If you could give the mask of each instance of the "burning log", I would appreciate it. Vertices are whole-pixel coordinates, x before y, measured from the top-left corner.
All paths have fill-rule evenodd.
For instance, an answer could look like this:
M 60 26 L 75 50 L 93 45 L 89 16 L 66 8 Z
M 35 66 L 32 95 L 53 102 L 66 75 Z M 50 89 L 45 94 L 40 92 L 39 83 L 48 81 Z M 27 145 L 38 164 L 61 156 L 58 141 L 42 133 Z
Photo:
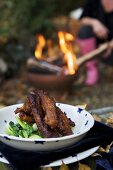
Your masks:
M 57 74 L 61 73 L 63 69 L 61 67 L 54 65 L 42 60 L 38 60 L 31 58 L 29 58 L 27 62 L 27 66 L 28 70 L 34 68 L 41 70 L 39 71 L 44 70 L 46 72 L 47 71 L 48 72 L 49 71 L 51 73 Z
M 47 73 L 45 72 L 49 73 L 47 72 L 54 74 L 59 74 L 63 73 L 66 74 L 66 68 L 62 67 L 62 68 L 56 65 L 50 63 L 44 60 L 37 60 L 34 58 L 29 58 L 27 62 L 27 66 L 28 70 L 36 69 L 34 70 L 40 70 L 40 72 L 44 72 Z M 81 65 L 89 60 L 98 56 L 106 50 L 107 50 L 108 46 L 109 48 L 109 43 L 106 43 L 104 44 L 95 50 L 77 59 L 75 64 L 78 66 L 82 66 Z

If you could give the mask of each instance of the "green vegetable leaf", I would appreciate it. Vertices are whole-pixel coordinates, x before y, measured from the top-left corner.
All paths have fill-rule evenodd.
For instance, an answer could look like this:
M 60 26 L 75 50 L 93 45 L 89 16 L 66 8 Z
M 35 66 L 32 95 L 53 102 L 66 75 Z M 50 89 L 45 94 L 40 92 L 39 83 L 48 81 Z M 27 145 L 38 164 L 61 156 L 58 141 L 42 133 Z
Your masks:
M 24 137 L 27 138 L 33 133 L 33 127 L 31 126 L 27 123 L 23 121 L 21 121 L 19 117 L 16 117 L 16 119 L 18 123 L 22 128 L 23 129 L 22 132 Z
M 6 129 L 6 133 L 9 135 L 20 137 L 25 138 L 30 138 L 28 137 L 37 139 L 41 138 L 40 133 L 39 134 L 37 126 L 36 124 L 32 125 L 28 124 L 27 122 L 21 121 L 22 120 L 18 117 L 16 117 L 16 119 L 17 123 L 15 124 L 14 122 L 10 121 L 8 127 Z
M 8 125 L 9 133 L 10 131 L 12 135 L 13 133 L 13 135 L 18 137 L 19 135 L 18 136 L 19 127 L 14 124 L 15 123 L 11 121 L 10 123 L 9 121 L 9 127 Z
M 38 129 L 37 125 L 36 124 L 35 122 L 32 126 L 33 127 L 33 131 L 37 131 Z
M 35 134 L 31 134 L 29 138 L 34 139 L 41 139 L 41 136 Z

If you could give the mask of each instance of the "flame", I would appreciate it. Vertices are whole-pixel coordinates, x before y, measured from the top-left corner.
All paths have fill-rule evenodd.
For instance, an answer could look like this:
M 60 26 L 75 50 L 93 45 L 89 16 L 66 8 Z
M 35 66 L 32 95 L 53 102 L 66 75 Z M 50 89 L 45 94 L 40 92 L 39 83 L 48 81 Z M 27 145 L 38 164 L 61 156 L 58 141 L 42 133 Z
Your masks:
M 68 67 L 69 73 L 70 74 L 75 74 L 76 68 L 77 70 L 76 61 L 76 57 L 73 51 L 72 44 L 69 42 L 75 39 L 74 38 L 71 34 L 63 32 L 59 31 L 61 32 L 58 32 L 59 42 L 61 50 L 64 54 L 64 59 L 66 62 Z
M 65 39 L 68 41 L 73 41 L 74 39 L 73 35 L 69 33 L 65 33 Z
M 59 30 L 58 35 L 60 48 L 63 54 L 64 54 L 64 58 L 63 58 L 66 64 L 67 64 L 68 72 L 68 73 L 72 75 L 73 74 L 75 74 L 77 68 L 76 61 L 76 57 L 73 50 L 73 46 L 72 44 L 74 40 L 74 38 L 72 34 L 60 31 Z M 44 55 L 43 54 L 43 49 L 46 45 L 47 46 L 47 50 L 48 54 L 45 56 L 47 56 L 46 60 L 50 59 L 50 58 L 55 56 L 56 55 L 54 49 L 53 51 L 52 42 L 49 38 L 47 41 L 46 41 L 43 35 L 39 35 L 38 34 L 37 39 L 38 44 L 36 46 L 35 53 L 35 57 L 40 60 L 41 60 Z
M 43 35 L 38 35 L 37 38 L 38 43 L 35 50 L 35 56 L 37 59 L 41 59 L 42 57 L 42 53 L 44 46 L 45 48 L 46 42 L 46 41 Z
M 64 55 L 66 56 L 64 56 L 67 61 L 67 63 L 68 69 L 70 74 L 75 74 L 75 61 L 74 57 L 76 57 L 69 51 Z

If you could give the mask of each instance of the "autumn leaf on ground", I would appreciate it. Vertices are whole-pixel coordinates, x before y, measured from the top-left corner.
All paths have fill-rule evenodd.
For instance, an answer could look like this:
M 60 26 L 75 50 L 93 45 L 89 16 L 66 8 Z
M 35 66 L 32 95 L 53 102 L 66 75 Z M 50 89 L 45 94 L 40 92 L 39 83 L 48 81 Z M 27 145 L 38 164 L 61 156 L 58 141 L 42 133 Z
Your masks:
M 94 158 L 92 157 L 88 157 L 86 158 L 80 162 L 82 165 L 88 165 L 85 167 L 89 170 L 90 167 L 90 170 L 95 170 L 96 168 L 96 163 Z M 79 165 L 79 164 L 78 163 L 78 165 Z M 86 169 L 85 168 L 85 170 L 86 170 Z
M 100 153 L 105 152 L 105 149 L 101 147 L 98 147 L 100 148 L 96 151 Z
M 46 168 L 41 168 L 41 170 L 54 170 L 50 167 L 46 167 L 48 168 L 44 167 Z
M 113 144 L 113 142 L 111 142 L 111 144 L 106 146 L 105 151 L 107 153 L 109 153 L 110 149 Z
M 82 104 L 80 105 L 75 105 L 78 107 L 82 109 L 86 109 L 87 105 L 88 104 Z
M 50 167 L 49 167 L 45 170 L 54 170 Z
M 90 156 L 94 157 L 98 157 L 98 156 L 102 157 L 101 154 L 101 153 L 106 152 L 106 149 L 105 149 L 101 147 L 98 148 L 100 149 L 96 150 L 98 151 L 94 153 Z M 107 150 L 110 148 L 108 147 L 109 145 L 105 148 L 107 148 Z
M 109 152 L 111 147 L 113 144 L 113 142 L 111 142 L 111 144 L 106 146 L 106 148 L 105 149 L 101 147 L 100 146 L 97 152 L 98 153 L 99 152 L 100 153 L 104 152 L 108 153 Z
M 99 156 L 102 157 L 99 153 L 95 153 L 90 156 L 95 157 Z
M 78 170 L 91 170 L 91 169 L 88 165 L 79 163 L 78 166 Z
M 64 162 L 62 162 L 62 164 L 59 169 L 60 170 L 69 170 L 69 169 L 68 165 L 64 164 Z

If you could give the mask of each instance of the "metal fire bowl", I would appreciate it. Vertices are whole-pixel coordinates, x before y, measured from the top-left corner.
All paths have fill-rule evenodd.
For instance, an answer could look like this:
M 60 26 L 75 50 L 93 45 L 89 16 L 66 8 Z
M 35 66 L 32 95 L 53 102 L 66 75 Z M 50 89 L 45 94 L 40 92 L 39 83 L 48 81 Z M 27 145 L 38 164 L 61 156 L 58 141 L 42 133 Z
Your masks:
M 40 89 L 47 90 L 56 90 L 63 91 L 68 89 L 71 88 L 71 87 L 75 80 L 77 75 L 73 74 L 75 75 L 61 75 L 47 74 L 43 74 L 28 72 L 28 80 L 38 88 Z

